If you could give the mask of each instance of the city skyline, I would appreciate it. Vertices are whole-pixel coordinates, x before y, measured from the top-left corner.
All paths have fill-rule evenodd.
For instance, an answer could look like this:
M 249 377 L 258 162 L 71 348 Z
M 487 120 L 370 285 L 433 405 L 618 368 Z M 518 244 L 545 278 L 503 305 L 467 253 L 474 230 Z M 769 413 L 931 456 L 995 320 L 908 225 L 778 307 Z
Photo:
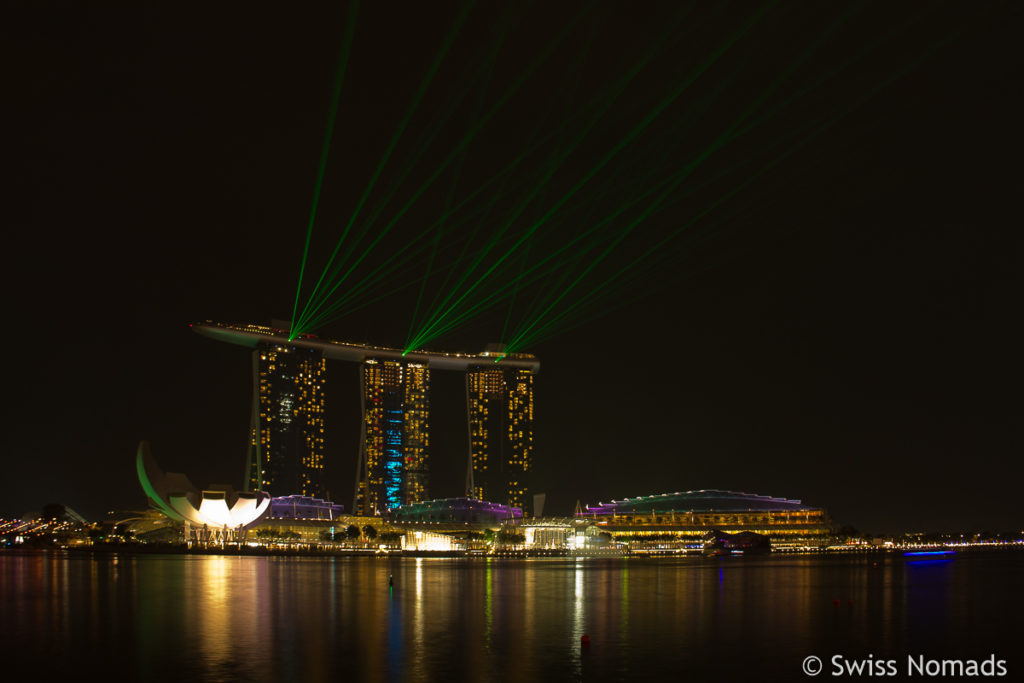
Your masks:
M 388 262 L 371 252 L 362 265 L 392 269 L 370 288 L 341 286 L 361 308 L 336 319 L 307 317 L 315 334 L 404 350 L 407 341 L 437 334 L 424 348 L 473 351 L 518 337 L 545 365 L 536 400 L 531 491 L 547 493 L 546 511 L 568 515 L 575 506 L 661 491 L 712 489 L 768 492 L 827 508 L 834 520 L 871 531 L 993 529 L 1019 523 L 1015 487 L 1021 473 L 1015 363 L 1020 246 L 1017 232 L 1019 12 L 999 2 L 973 8 L 767 8 L 756 24 L 635 139 L 630 132 L 748 20 L 747 10 L 700 7 L 678 22 L 674 2 L 640 11 L 610 6 L 576 20 L 577 8 L 502 8 L 407 7 L 399 23 L 381 7 L 361 6 L 309 256 L 325 262 L 341 233 L 446 37 L 463 26 L 365 207 L 385 225 L 534 61 L 570 25 L 562 45 L 470 146 L 474 154 L 456 176 L 454 163 L 381 245 L 390 259 L 483 181 L 535 146 L 552 156 L 502 175 L 479 212 L 442 236 L 492 235 L 513 215 L 535 222 L 624 139 L 623 154 L 606 162 L 566 223 L 537 231 L 535 247 L 502 262 L 511 279 L 468 295 L 515 303 L 444 319 L 461 295 L 418 279 L 430 261 L 432 233 L 418 258 Z M 252 436 L 252 357 L 189 332 L 189 320 L 262 321 L 290 316 L 348 9 L 243 13 L 212 7 L 201 23 L 188 13 L 23 7 L 7 26 L 26 26 L 6 42 L 22 62 L 11 83 L 15 135 L 11 266 L 6 270 L 12 325 L 37 361 L 12 363 L 11 386 L 20 388 L 7 436 L 8 517 L 55 500 L 92 517 L 145 505 L 131 474 L 137 442 L 148 439 L 165 464 L 203 481 L 238 481 Z M 430 497 L 463 495 L 469 446 L 464 377 L 435 371 L 430 378 Z M 359 364 L 332 363 L 325 393 L 326 492 L 347 506 L 355 484 L 361 425 Z M 666 206 L 620 244 L 613 228 L 567 246 L 566 229 L 600 220 L 619 195 L 640 218 L 649 195 L 676 182 L 680 159 L 698 158 L 725 130 L 729 134 Z M 519 310 L 557 313 L 580 301 L 572 327 L 517 329 Z M 782 75 L 780 107 L 766 98 L 760 128 L 731 127 Z M 629 271 L 621 289 L 574 277 L 613 275 L 649 251 L 664 258 Z M 697 214 L 725 217 L 685 242 L 661 242 Z M 499 43 L 502 49 L 486 87 L 462 88 Z M 618 100 L 597 98 L 636 68 L 637 76 Z M 574 119 L 596 100 L 602 123 Z M 608 259 L 587 272 L 589 254 L 608 252 Z M 550 175 L 552 183 L 532 194 L 532 180 Z M 299 310 L 321 270 L 314 264 Z M 577 159 L 567 149 L 588 130 Z M 503 255 L 521 232 L 489 251 Z M 469 262 L 489 247 L 470 242 Z M 433 121 L 451 108 L 449 129 Z

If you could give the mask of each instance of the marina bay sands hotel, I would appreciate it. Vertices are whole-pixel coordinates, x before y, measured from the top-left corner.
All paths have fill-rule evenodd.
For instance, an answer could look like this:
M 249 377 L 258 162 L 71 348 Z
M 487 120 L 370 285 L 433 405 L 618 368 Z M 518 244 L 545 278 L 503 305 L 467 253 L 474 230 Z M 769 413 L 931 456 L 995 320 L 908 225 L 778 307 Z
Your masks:
M 466 483 L 467 497 L 523 508 L 524 514 L 531 514 L 530 478 L 533 446 L 533 382 L 540 362 L 530 354 L 506 354 L 496 348 L 475 354 L 401 350 L 348 343 L 303 334 L 289 341 L 286 326 L 231 325 L 208 321 L 191 325 L 193 330 L 207 337 L 252 349 L 253 395 L 245 490 L 264 490 L 275 496 L 294 494 L 323 498 L 326 359 L 334 359 L 360 363 L 362 422 L 353 512 L 364 515 L 383 514 L 386 510 L 429 499 L 429 462 L 430 374 L 433 369 L 465 372 L 469 442 Z

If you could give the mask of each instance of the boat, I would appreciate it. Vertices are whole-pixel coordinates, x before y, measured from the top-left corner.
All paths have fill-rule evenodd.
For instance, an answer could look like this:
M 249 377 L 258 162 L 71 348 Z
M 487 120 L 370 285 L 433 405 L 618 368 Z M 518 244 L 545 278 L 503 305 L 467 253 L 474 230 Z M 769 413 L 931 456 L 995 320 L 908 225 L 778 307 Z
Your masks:
M 704 537 L 703 555 L 710 556 L 760 554 L 771 552 L 771 545 L 770 540 L 767 536 L 748 531 L 735 533 L 729 533 L 718 530 L 711 530 Z

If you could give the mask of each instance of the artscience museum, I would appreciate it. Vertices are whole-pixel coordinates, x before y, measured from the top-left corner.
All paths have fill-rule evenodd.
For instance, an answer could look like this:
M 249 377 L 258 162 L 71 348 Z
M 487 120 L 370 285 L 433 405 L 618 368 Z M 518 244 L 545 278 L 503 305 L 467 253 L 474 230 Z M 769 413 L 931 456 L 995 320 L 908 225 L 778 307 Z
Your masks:
M 262 492 L 239 492 L 229 485 L 213 484 L 200 491 L 184 474 L 161 471 L 151 453 L 148 443 L 144 441 L 139 444 L 136 461 L 138 478 L 153 508 L 175 521 L 184 523 L 185 541 L 211 542 L 243 541 L 247 530 L 265 516 L 270 507 L 271 500 L 269 494 Z

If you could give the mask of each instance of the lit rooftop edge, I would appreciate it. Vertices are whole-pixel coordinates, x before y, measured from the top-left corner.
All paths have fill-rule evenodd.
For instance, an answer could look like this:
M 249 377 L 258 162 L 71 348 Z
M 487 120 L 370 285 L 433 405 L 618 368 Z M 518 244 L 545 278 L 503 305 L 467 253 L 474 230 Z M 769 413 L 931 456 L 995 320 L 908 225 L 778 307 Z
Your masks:
M 739 511 L 805 511 L 819 509 L 805 504 L 797 500 L 715 489 L 704 489 L 700 490 L 658 494 L 624 499 L 596 505 L 588 505 L 582 515 L 598 515 L 655 509 Z
M 356 362 L 362 362 L 369 359 L 392 360 L 424 364 L 433 369 L 448 370 L 466 370 L 471 367 L 485 366 L 489 364 L 512 368 L 527 369 L 536 374 L 541 366 L 539 360 L 531 354 L 517 353 L 503 355 L 492 352 L 470 353 L 417 350 L 406 353 L 399 349 L 352 343 L 303 334 L 290 341 L 286 330 L 256 325 L 234 325 L 209 321 L 190 324 L 194 331 L 209 338 L 254 349 L 260 344 L 275 344 L 322 351 L 325 358 Z

